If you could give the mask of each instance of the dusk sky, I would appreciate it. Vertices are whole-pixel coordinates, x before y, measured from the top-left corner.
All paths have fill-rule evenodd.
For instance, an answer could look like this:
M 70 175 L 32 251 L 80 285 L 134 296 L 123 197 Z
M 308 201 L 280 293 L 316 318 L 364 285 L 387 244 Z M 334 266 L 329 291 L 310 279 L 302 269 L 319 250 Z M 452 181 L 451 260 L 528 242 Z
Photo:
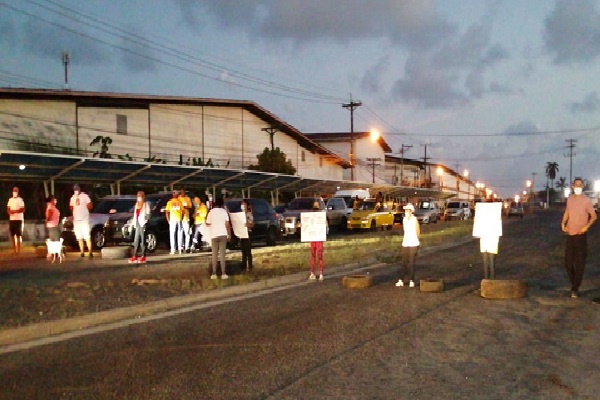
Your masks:
M 567 140 L 575 139 L 572 177 L 580 176 L 592 182 L 600 178 L 600 121 L 600 0 L 447 0 L 146 0 L 93 1 L 79 0 L 0 0 L 0 87 L 64 88 L 62 50 L 70 51 L 69 86 L 72 90 L 101 91 L 248 100 L 254 101 L 303 132 L 337 132 L 350 130 L 350 113 L 341 106 L 352 99 L 364 103 L 355 111 L 355 131 L 379 130 L 396 153 L 403 144 L 412 145 L 405 157 L 416 159 L 423 158 L 425 143 L 432 163 L 442 163 L 460 172 L 468 168 L 471 179 L 483 181 L 504 197 L 520 193 L 535 172 L 536 190 L 542 190 L 546 183 L 544 169 L 547 162 L 558 162 L 558 178 L 570 176 Z

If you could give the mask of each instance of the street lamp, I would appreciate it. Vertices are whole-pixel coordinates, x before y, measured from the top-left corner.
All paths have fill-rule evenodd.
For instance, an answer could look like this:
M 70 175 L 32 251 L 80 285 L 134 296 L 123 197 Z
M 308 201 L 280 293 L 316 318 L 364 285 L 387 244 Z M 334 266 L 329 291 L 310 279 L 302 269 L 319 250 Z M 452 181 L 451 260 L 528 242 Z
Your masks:
M 437 174 L 439 177 L 439 190 L 441 191 L 443 188 L 443 183 L 442 178 L 444 171 L 442 167 L 440 166 L 438 166 L 437 169 Z
M 378 141 L 381 135 L 380 134 L 378 130 L 374 129 L 370 131 L 370 138 L 373 143 L 379 142 Z

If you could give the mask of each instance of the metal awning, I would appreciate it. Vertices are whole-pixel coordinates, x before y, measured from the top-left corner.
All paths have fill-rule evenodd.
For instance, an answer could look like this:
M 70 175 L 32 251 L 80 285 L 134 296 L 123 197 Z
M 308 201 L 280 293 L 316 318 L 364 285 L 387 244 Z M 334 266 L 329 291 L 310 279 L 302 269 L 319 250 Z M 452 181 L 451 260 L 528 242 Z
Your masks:
M 369 189 L 373 195 L 380 191 L 386 196 L 397 197 L 420 197 L 447 198 L 456 195 L 431 189 L 402 187 L 390 185 L 340 180 L 320 180 L 298 176 L 247 170 L 199 166 L 159 164 L 111 159 L 91 158 L 76 156 L 10 151 L 1 150 L 0 155 L 0 180 L 18 182 L 41 182 L 51 187 L 46 191 L 54 194 L 54 183 L 102 184 L 111 185 L 115 194 L 119 194 L 121 186 L 162 186 L 166 188 L 180 187 L 193 188 L 225 188 L 232 191 L 245 191 L 256 190 L 288 192 L 311 192 L 323 195 L 333 194 L 340 189 Z

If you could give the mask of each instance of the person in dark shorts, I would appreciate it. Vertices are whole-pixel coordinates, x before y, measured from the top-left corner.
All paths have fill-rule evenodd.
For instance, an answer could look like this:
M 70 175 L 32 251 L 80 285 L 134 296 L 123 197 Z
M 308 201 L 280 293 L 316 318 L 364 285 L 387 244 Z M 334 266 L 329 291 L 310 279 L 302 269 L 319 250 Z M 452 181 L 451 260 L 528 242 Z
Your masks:
M 8 201 L 7 208 L 7 212 L 9 216 L 9 228 L 10 236 L 13 246 L 13 254 L 19 254 L 21 249 L 25 205 L 23 200 L 19 195 L 19 190 L 17 186 L 13 188 L 12 196 Z

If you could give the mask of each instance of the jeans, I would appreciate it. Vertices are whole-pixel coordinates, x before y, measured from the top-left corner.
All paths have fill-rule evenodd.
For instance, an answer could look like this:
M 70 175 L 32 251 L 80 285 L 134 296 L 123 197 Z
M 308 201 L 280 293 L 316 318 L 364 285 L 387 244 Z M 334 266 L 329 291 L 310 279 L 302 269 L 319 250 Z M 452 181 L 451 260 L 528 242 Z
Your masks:
M 136 222 L 135 230 L 134 233 L 133 252 L 133 256 L 137 256 L 137 252 L 138 248 L 139 247 L 141 251 L 141 255 L 145 257 L 145 234 L 144 236 L 145 230 L 145 226 L 140 226 L 138 222 Z
M 408 273 L 410 281 L 414 281 L 415 273 L 415 269 L 416 257 L 418 252 L 419 246 L 404 247 L 403 245 L 402 250 L 402 267 L 400 273 L 400 277 L 405 282 L 407 273 Z
M 212 251 L 212 271 L 213 275 L 216 275 L 217 267 L 217 261 L 220 260 L 221 270 L 221 274 L 226 276 L 226 266 L 225 261 L 227 240 L 227 236 L 218 236 L 211 239 Z
M 587 234 L 581 234 L 579 235 L 570 235 L 566 237 L 565 258 L 565 267 L 572 287 L 571 291 L 578 291 L 582 281 L 587 257 Z
M 252 254 L 251 249 L 251 238 L 244 238 L 240 240 L 240 245 L 242 256 L 242 269 L 248 271 L 252 270 L 253 266 Z
M 182 223 L 181 221 L 177 221 L 171 220 L 169 223 L 170 242 L 171 252 L 175 252 L 178 248 L 181 249 L 184 248 L 181 246 L 183 238 Z

